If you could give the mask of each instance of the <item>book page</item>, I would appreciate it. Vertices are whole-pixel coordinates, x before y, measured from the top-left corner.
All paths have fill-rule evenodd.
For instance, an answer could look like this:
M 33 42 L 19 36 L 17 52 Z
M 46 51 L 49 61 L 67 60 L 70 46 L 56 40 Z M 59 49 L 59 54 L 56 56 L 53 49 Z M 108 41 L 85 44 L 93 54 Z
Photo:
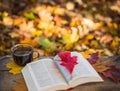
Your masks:
M 35 82 L 32 78 L 30 71 L 28 65 L 27 67 L 28 63 L 22 70 L 22 74 L 24 78 L 26 85 L 28 89 L 28 91 L 39 91 L 39 89 L 37 88 L 39 88 L 35 83 Z
M 86 77 L 101 77 L 99 75 L 92 66 L 81 54 L 76 52 L 72 52 L 72 56 L 76 56 L 74 55 L 78 56 L 78 64 L 76 65 L 72 74 L 72 80 L 77 79 L 75 78 Z
M 60 63 L 60 59 L 58 55 L 57 54 L 54 58 L 55 63 L 57 66 L 59 70 L 60 70 L 64 77 L 67 82 L 68 85 L 70 80 L 71 79 L 71 75 L 70 74 L 66 68 L 60 65 L 61 61 Z
M 29 66 L 33 75 L 34 79 L 36 82 L 38 86 L 38 87 L 42 88 L 46 88 L 53 87 L 59 85 L 57 86 L 62 85 L 60 86 L 64 85 L 67 86 L 66 82 L 64 78 L 61 74 L 59 70 L 57 68 L 53 61 L 54 60 L 47 58 L 49 59 L 42 59 L 34 63 L 31 63 L 30 66 Z
M 56 55 L 54 59 L 56 62 L 56 64 L 63 74 L 66 79 L 69 85 L 70 84 L 75 83 L 75 80 L 79 80 L 79 78 L 83 79 L 81 78 L 97 77 L 101 79 L 98 80 L 102 80 L 98 74 L 94 69 L 83 56 L 79 53 L 75 52 L 71 52 L 71 56 L 77 56 L 78 57 L 77 60 L 78 63 L 79 64 L 75 65 L 75 67 L 72 74 L 70 74 L 66 68 L 64 66 L 60 65 L 60 60 L 59 62 L 60 58 L 57 56 Z M 83 81 L 82 83 L 86 82 L 87 81 Z M 79 84 L 81 83 L 76 83 Z

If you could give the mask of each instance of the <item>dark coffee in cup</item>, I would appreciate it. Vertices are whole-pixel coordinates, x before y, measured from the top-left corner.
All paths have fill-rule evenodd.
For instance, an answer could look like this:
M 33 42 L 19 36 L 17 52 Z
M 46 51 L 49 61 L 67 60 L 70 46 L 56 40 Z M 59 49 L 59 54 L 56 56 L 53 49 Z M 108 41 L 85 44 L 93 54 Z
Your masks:
M 34 50 L 32 46 L 28 44 L 18 44 L 14 46 L 11 48 L 12 55 L 15 63 L 21 66 L 25 66 L 25 65 L 33 60 L 33 52 Z

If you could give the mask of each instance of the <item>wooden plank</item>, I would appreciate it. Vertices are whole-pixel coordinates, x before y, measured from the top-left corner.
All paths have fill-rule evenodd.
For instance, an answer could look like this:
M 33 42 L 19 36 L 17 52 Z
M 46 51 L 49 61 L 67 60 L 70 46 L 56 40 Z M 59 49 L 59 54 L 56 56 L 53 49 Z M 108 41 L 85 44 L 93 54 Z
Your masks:
M 110 79 L 108 79 L 104 78 L 105 81 L 101 83 L 91 83 L 83 84 L 79 86 L 78 86 L 71 91 L 120 91 L 120 83 L 118 84 L 113 83 Z M 21 74 L 15 75 L 12 74 L 7 71 L 0 71 L 0 91 L 13 91 L 12 87 L 17 84 L 15 81 L 17 79 L 23 78 Z
M 4 70 L 5 71 L 9 70 L 10 69 L 6 68 L 6 64 L 10 61 L 10 58 L 8 57 L 3 57 L 2 59 L 1 57 L 0 64 L 0 71 Z
M 16 84 L 15 80 L 21 78 L 23 76 L 21 74 L 15 75 L 12 74 L 7 71 L 0 71 L 0 91 L 13 91 L 12 87 L 14 87 L 12 86 Z

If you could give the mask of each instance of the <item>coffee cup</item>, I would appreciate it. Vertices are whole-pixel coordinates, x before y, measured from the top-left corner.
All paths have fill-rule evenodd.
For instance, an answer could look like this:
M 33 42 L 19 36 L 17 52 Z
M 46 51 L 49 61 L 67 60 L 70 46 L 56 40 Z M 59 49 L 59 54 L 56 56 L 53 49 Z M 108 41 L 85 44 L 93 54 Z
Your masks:
M 34 49 L 32 45 L 28 44 L 18 44 L 14 45 L 11 49 L 11 53 L 14 61 L 17 65 L 24 66 L 28 63 L 34 61 L 32 60 L 39 57 L 39 53 L 36 51 L 34 51 Z M 34 53 L 38 54 L 35 56 L 37 57 L 33 57 Z

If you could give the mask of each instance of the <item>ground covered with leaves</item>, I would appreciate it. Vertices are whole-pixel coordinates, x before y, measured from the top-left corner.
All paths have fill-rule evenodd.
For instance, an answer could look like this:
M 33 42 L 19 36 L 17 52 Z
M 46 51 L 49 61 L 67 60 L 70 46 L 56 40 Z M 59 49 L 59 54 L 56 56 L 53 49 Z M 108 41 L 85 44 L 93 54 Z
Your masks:
M 0 13 L 0 56 L 10 54 L 10 49 L 14 44 L 21 43 L 29 43 L 33 45 L 40 53 L 41 56 L 52 55 L 56 55 L 56 53 L 63 51 L 69 50 L 70 51 L 76 51 L 80 52 L 82 51 L 91 50 L 100 51 L 102 55 L 106 55 L 110 56 L 115 55 L 120 55 L 120 1 L 118 0 L 100 0 L 102 1 L 96 0 L 75 0 L 71 1 L 61 0 L 59 2 L 51 0 L 50 1 L 45 0 L 45 2 L 35 3 L 29 7 L 27 7 L 16 13 L 3 10 Z M 22 6 L 16 6 L 16 8 L 12 8 L 12 10 L 16 9 L 25 5 L 23 2 L 19 4 Z M 1 7 L 2 3 L 0 3 Z

